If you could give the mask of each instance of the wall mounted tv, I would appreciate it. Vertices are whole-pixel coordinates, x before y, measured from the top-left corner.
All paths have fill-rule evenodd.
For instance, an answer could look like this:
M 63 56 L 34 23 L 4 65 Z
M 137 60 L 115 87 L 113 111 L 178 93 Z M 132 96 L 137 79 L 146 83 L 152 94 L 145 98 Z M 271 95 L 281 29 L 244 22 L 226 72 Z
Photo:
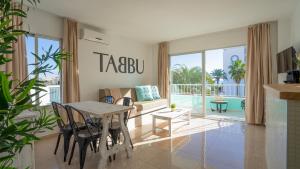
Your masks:
M 296 57 L 296 51 L 293 46 L 277 54 L 277 65 L 278 73 L 286 73 L 287 71 L 291 71 L 297 69 L 297 66 L 295 61 Z

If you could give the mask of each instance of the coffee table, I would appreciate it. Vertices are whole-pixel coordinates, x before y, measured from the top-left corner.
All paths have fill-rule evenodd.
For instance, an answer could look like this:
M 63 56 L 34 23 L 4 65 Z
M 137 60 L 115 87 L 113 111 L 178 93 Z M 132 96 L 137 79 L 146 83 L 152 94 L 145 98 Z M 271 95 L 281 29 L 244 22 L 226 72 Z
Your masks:
M 155 134 L 156 128 L 156 119 L 159 119 L 168 121 L 169 129 L 169 135 L 171 138 L 172 134 L 172 126 L 173 120 L 180 118 L 184 116 L 186 116 L 185 120 L 186 120 L 188 125 L 190 124 L 191 116 L 191 109 L 179 108 L 172 112 L 170 108 L 166 108 L 161 110 L 160 110 L 152 114 L 153 124 L 153 131 Z
M 212 101 L 209 103 L 217 105 L 216 106 L 216 110 L 218 111 L 220 112 L 218 113 L 222 113 L 222 111 L 225 112 L 227 111 L 228 103 L 228 101 L 218 100 L 214 100 L 216 101 Z M 222 107 L 222 105 L 225 105 L 226 106 L 224 110 Z M 212 105 L 211 108 L 212 111 L 215 111 L 215 109 L 212 108 Z

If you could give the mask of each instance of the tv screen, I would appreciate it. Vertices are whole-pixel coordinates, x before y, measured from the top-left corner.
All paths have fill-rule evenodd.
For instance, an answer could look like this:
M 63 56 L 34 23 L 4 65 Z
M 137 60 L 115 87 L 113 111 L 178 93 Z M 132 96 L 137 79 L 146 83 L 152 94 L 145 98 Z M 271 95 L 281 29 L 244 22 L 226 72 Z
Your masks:
M 286 73 L 287 71 L 291 71 L 296 69 L 297 67 L 295 60 L 296 58 L 296 50 L 292 47 L 289 48 L 277 54 L 277 65 L 278 73 Z

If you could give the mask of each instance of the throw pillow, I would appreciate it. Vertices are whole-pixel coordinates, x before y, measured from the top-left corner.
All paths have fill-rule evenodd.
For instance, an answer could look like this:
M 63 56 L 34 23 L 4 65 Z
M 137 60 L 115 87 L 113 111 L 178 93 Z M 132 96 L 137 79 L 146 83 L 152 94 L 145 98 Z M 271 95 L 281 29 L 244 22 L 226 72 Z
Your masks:
M 152 94 L 151 86 L 136 86 L 136 90 L 137 100 L 140 101 L 149 101 L 154 100 Z
M 158 87 L 156 86 L 151 86 L 152 94 L 153 98 L 156 99 L 160 99 L 161 98 L 159 92 Z

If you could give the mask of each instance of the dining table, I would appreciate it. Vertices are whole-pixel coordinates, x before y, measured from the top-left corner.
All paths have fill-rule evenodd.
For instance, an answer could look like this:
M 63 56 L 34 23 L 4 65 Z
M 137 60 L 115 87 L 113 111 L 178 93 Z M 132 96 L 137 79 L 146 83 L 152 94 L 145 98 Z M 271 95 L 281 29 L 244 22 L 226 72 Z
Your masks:
M 132 155 L 132 148 L 130 142 L 130 137 L 128 129 L 125 124 L 124 121 L 124 112 L 125 112 L 130 110 L 134 108 L 131 106 L 125 106 L 100 102 L 94 101 L 82 101 L 78 102 L 65 104 L 71 106 L 81 111 L 97 118 L 101 118 L 102 120 L 102 127 L 103 125 L 102 133 L 100 141 L 99 149 L 100 153 L 100 160 L 98 165 L 98 169 L 105 169 L 107 165 L 107 161 L 109 157 L 117 153 L 118 152 L 123 151 L 125 150 L 127 154 L 127 158 L 130 158 Z M 114 115 L 118 116 L 121 128 L 121 132 L 122 132 L 124 137 L 124 141 L 122 144 L 118 144 L 112 145 L 112 147 L 108 150 L 107 151 L 106 142 L 107 138 L 109 134 L 109 124 L 111 119 Z

